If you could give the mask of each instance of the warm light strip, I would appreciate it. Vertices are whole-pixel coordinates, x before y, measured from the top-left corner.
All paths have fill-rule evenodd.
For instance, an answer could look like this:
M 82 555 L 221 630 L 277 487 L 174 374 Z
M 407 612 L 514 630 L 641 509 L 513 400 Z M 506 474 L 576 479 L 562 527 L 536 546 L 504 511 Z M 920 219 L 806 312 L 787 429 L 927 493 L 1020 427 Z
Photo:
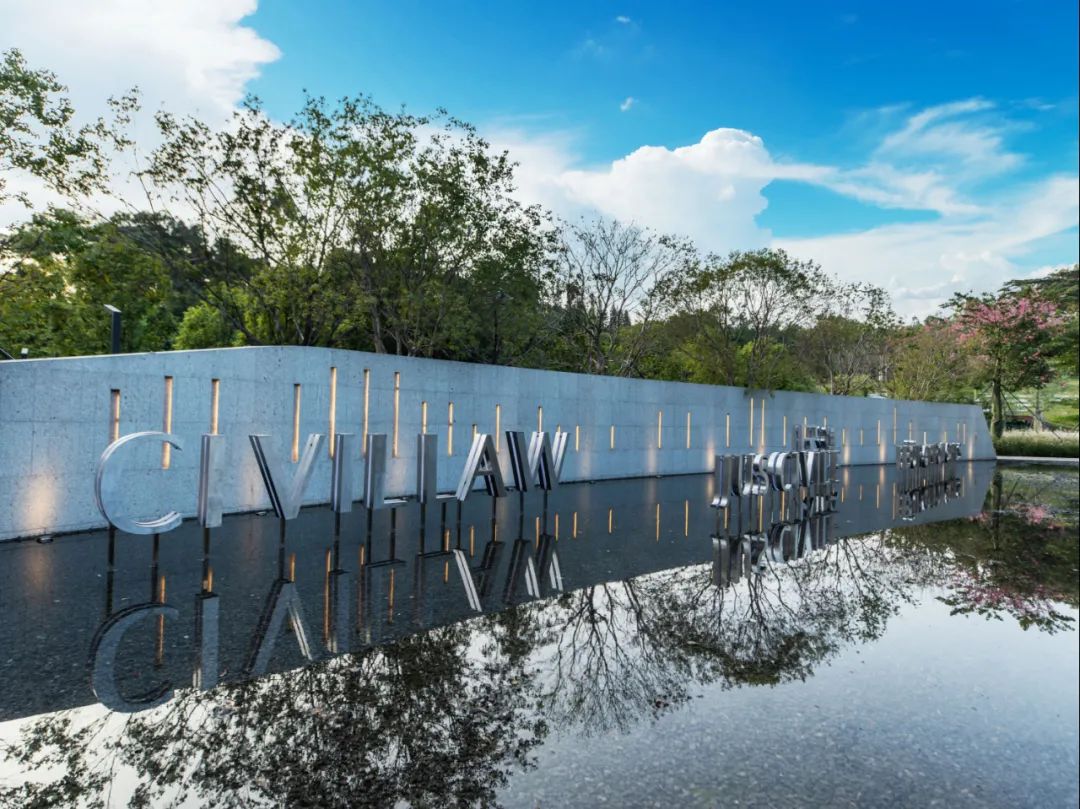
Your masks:
M 296 463 L 299 459 L 300 420 L 301 410 L 301 384 L 297 383 L 294 386 L 294 402 L 293 425 L 291 449 L 291 461 Z
M 662 449 L 662 440 L 663 418 L 663 412 L 661 409 L 657 414 L 657 448 Z
M 572 538 L 577 538 L 578 532 L 578 512 L 574 511 L 572 517 Z
M 361 450 L 366 454 L 366 439 L 368 434 L 369 422 L 369 407 L 370 385 L 370 369 L 364 369 L 363 374 L 363 412 Z
M 328 421 L 329 443 L 328 449 L 331 459 L 334 455 L 335 447 L 337 398 L 337 367 L 330 367 L 330 374 L 329 407 Z
M 876 423 L 876 445 L 881 446 L 881 421 L 879 418 Z
M 217 435 L 219 432 L 219 412 L 220 390 L 220 379 L 215 378 L 211 380 L 211 407 L 210 430 L 211 434 Z
M 660 503 L 657 502 L 655 512 L 655 533 L 656 541 L 658 541 L 660 536 Z
M 574 447 L 575 451 L 580 451 L 580 425 L 575 425 L 575 432 Z
M 395 371 L 394 376 L 393 406 L 392 445 L 392 457 L 399 457 L 399 426 L 400 404 L 400 372 Z
M 496 403 L 495 412 L 495 446 L 496 452 L 499 452 L 501 448 L 501 405 Z
M 749 418 L 748 441 L 748 445 L 753 446 L 754 422 L 754 400 L 752 396 L 749 401 Z
M 730 414 L 725 414 L 725 446 L 730 448 Z
M 788 439 L 789 441 L 788 435 L 787 416 L 785 415 L 783 416 L 782 437 L 782 443 L 786 446 Z
M 427 435 L 427 423 L 428 405 L 426 401 L 421 401 L 421 433 Z
M 684 500 L 684 536 L 687 537 L 689 536 L 689 499 Z
M 172 434 L 173 414 L 173 386 L 174 380 L 172 376 L 165 376 L 164 381 L 165 385 L 164 390 L 164 405 L 163 432 L 167 434 Z M 167 442 L 163 442 L 162 451 L 162 469 L 169 469 L 171 464 L 171 445 Z
M 448 429 L 447 454 L 451 456 L 453 455 L 454 428 L 454 404 L 452 401 L 448 403 Z
M 543 407 L 538 405 L 537 410 L 537 432 L 543 432 Z
M 557 512 L 554 516 L 554 537 L 557 541 L 559 537 L 559 515 Z
M 609 508 L 608 519 L 608 534 L 611 534 L 613 530 L 613 508 Z
M 686 448 L 689 449 L 691 448 L 691 412 L 688 410 L 686 418 Z
M 112 389 L 110 393 L 111 398 L 110 405 L 110 423 L 109 432 L 110 442 L 118 440 L 120 433 L 120 417 L 121 393 L 119 389 Z

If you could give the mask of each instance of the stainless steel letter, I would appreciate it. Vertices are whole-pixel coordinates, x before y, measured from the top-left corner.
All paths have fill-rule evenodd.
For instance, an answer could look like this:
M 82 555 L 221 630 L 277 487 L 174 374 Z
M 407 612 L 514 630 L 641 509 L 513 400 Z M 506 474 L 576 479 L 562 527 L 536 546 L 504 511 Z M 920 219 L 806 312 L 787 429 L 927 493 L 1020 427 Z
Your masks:
M 163 533 L 173 530 L 181 524 L 183 518 L 179 512 L 172 511 L 160 517 L 146 520 L 141 520 L 117 512 L 115 504 L 110 511 L 105 504 L 114 502 L 123 490 L 123 486 L 114 471 L 116 464 L 115 457 L 120 449 L 127 444 L 146 439 L 159 440 L 169 444 L 179 451 L 182 451 L 182 442 L 178 437 L 158 431 L 147 431 L 125 435 L 110 444 L 102 454 L 98 462 L 95 479 L 95 496 L 98 508 L 109 523 L 119 529 L 134 534 L 152 534 Z

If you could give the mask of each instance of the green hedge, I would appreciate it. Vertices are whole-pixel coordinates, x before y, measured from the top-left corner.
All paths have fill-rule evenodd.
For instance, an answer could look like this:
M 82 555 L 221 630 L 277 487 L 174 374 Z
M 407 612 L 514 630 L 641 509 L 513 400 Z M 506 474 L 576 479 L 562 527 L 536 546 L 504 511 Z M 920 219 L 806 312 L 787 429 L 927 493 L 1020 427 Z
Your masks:
M 1080 457 L 1080 436 L 1076 433 L 1060 433 L 1056 436 L 1049 432 L 1038 433 L 1031 431 L 1007 431 L 1001 438 L 994 441 L 996 453 L 1000 456 L 1064 457 L 1073 458 Z

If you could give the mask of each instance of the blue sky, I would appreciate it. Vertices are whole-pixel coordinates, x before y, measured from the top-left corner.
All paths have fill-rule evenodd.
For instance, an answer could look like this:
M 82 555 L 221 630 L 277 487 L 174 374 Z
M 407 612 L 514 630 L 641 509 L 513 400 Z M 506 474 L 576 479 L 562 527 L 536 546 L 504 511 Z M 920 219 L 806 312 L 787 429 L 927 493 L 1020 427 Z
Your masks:
M 306 90 L 331 97 L 365 92 L 385 107 L 427 112 L 441 106 L 476 125 L 491 141 L 521 161 L 519 193 L 567 218 L 604 214 L 690 235 L 707 251 L 774 245 L 820 262 L 836 274 L 887 285 L 903 313 L 925 314 L 956 288 L 993 288 L 1004 280 L 1077 260 L 1077 8 L 1075 3 L 563 3 L 375 3 L 202 0 L 148 4 L 103 0 L 89 8 L 72 0 L 45 4 L 0 0 L 0 20 L 10 39 L 71 83 L 75 99 L 117 91 L 137 76 L 149 103 L 221 117 L 248 91 L 263 97 L 272 116 L 286 120 Z

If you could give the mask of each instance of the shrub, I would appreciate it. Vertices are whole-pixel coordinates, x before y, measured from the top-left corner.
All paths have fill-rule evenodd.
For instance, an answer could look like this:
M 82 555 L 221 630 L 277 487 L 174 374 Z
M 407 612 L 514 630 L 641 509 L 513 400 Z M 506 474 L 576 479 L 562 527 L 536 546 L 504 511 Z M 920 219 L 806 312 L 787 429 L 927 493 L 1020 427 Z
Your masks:
M 1073 432 L 1060 432 L 1056 433 L 1026 431 L 1006 431 L 1002 437 L 994 441 L 996 453 L 1000 456 L 1062 457 L 1075 458 L 1080 457 L 1080 434 Z

